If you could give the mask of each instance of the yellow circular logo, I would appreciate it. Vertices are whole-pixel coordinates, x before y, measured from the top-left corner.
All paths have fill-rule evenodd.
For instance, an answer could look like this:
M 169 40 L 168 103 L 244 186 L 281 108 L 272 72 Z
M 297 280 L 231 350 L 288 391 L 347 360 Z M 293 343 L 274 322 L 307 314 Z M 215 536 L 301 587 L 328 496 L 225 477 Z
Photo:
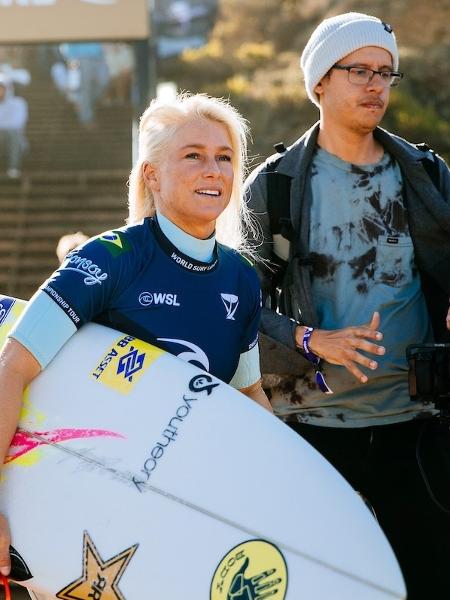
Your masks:
M 210 600 L 256 600 L 269 597 L 273 600 L 284 600 L 287 589 L 287 568 L 283 555 L 277 547 L 265 540 L 250 540 L 235 547 L 222 559 L 215 572 L 211 585 Z

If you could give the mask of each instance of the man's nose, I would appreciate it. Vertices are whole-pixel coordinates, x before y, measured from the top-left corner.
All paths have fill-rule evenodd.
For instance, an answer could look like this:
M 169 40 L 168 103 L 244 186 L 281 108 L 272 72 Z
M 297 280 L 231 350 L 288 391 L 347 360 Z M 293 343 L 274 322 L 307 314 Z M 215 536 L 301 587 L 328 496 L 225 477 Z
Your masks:
M 368 84 L 367 82 L 367 87 L 378 88 L 376 89 L 380 88 L 383 89 L 387 87 L 384 82 L 380 73 L 374 72 L 369 80 Z

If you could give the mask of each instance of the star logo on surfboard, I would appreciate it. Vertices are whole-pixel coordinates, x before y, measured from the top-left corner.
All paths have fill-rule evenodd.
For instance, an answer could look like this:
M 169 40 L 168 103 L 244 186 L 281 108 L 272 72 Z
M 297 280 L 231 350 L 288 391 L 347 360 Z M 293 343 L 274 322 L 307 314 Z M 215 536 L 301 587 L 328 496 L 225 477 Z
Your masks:
M 103 561 L 88 532 L 85 531 L 83 538 L 83 572 L 81 577 L 69 584 L 55 595 L 62 600 L 83 600 L 89 598 L 96 600 L 125 600 L 124 596 L 118 587 L 118 583 L 129 563 L 138 546 L 137 543 L 106 561 Z

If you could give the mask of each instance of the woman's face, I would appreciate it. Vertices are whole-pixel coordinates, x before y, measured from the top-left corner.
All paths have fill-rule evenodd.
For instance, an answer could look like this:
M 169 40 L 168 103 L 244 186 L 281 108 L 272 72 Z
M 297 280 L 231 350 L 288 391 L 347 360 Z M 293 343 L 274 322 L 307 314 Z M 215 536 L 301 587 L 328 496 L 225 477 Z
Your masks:
M 157 210 L 186 232 L 204 240 L 214 232 L 216 219 L 228 205 L 232 190 L 234 173 L 232 164 L 233 152 L 230 136 L 225 126 L 215 121 L 199 117 L 181 126 L 171 140 L 165 155 L 159 164 L 145 163 L 143 170 L 144 178 L 147 186 L 152 190 Z

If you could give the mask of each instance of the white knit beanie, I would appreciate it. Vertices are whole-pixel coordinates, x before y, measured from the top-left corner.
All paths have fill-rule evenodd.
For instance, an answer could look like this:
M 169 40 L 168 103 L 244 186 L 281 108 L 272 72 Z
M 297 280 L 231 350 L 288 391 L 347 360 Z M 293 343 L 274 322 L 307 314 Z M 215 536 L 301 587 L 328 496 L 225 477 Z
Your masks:
M 363 47 L 370 46 L 380 47 L 386 50 L 392 55 L 394 72 L 398 70 L 399 61 L 398 50 L 395 36 L 390 25 L 373 16 L 354 12 L 350 12 L 326 19 L 319 24 L 312 34 L 302 53 L 300 64 L 304 74 L 305 85 L 308 96 L 313 103 L 320 107 L 318 97 L 313 90 L 335 63 L 349 54 Z

